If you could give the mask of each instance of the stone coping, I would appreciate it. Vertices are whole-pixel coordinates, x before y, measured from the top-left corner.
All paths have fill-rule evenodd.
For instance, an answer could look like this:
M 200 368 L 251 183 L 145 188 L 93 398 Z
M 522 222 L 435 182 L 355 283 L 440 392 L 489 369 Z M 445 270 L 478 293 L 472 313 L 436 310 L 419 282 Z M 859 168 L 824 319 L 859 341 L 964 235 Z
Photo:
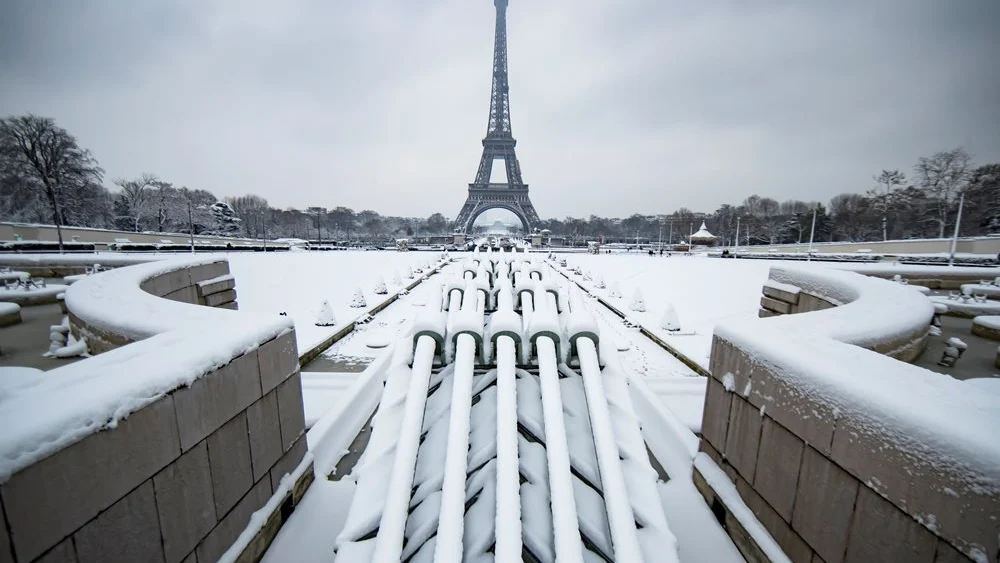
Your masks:
M 118 421 L 152 403 L 165 394 L 188 385 L 279 336 L 293 332 L 291 321 L 284 317 L 268 317 L 162 299 L 140 288 L 143 283 L 170 277 L 185 278 L 196 268 L 215 269 L 226 261 L 208 257 L 150 263 L 103 272 L 76 283 L 65 292 L 73 331 L 84 338 L 98 333 L 109 338 L 108 351 L 82 361 L 50 371 L 35 385 L 10 391 L 0 397 L 0 423 L 7 429 L 0 438 L 0 483 L 11 474 L 103 428 L 114 427 Z
M 831 495 L 861 486 L 872 505 L 879 497 L 922 526 L 922 538 L 928 533 L 973 558 L 980 548 L 991 558 L 996 556 L 997 533 L 989 533 L 989 514 L 996 515 L 1000 500 L 1000 448 L 993 435 L 1000 422 L 1000 397 L 972 392 L 958 380 L 892 359 L 902 345 L 921 346 L 934 310 L 929 300 L 917 292 L 896 283 L 846 272 L 772 268 L 771 278 L 837 305 L 824 310 L 729 322 L 717 326 L 712 351 L 712 373 L 703 422 L 703 438 L 722 454 L 724 463 L 743 477 L 746 495 L 767 494 L 756 475 L 781 475 L 787 463 L 779 454 L 764 450 L 761 430 L 765 423 L 780 426 L 789 444 L 806 443 L 820 466 L 825 463 L 845 475 L 843 489 L 832 487 Z M 823 545 L 810 541 L 807 522 L 783 514 L 786 524 L 772 526 L 762 520 L 771 533 L 781 535 L 788 525 L 823 556 Z M 771 507 L 787 511 L 791 492 L 772 498 Z M 887 545 L 910 540 L 887 533 L 880 541 Z M 795 561 L 809 560 L 808 550 L 800 557 L 790 555 Z

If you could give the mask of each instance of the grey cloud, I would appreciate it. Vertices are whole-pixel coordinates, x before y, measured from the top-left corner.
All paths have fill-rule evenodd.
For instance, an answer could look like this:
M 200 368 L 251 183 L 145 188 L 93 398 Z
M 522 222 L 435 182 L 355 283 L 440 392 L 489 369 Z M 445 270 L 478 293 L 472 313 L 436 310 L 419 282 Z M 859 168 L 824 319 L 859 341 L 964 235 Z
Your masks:
M 880 168 L 908 169 L 919 156 L 963 144 L 982 162 L 1000 160 L 998 85 L 996 24 L 1000 11 L 994 0 L 945 3 L 928 0 L 885 0 L 878 2 L 737 2 L 513 0 L 508 11 L 513 125 L 524 175 L 541 216 L 668 212 L 682 205 L 707 211 L 755 192 L 779 198 L 826 199 L 839 192 L 865 189 Z M 223 196 L 255 191 L 279 206 L 344 205 L 395 214 L 457 213 L 476 170 L 487 118 L 494 10 L 490 0 L 327 2 L 311 1 L 133 2 L 3 2 L 0 15 L 0 114 L 31 112 L 53 116 L 96 154 L 112 177 L 148 172 Z

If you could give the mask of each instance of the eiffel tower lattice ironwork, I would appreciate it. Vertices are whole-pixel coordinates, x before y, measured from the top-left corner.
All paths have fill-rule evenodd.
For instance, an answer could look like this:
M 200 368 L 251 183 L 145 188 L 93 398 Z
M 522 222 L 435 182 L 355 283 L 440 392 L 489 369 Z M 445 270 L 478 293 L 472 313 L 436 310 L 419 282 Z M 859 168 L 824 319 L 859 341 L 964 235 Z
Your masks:
M 487 136 L 481 141 L 484 148 L 475 181 L 469 185 L 468 197 L 459 214 L 455 226 L 456 230 L 469 233 L 477 217 L 487 210 L 499 208 L 511 211 L 521 220 L 526 235 L 541 221 L 528 196 L 528 185 L 523 182 L 520 168 L 515 152 L 516 140 L 512 137 L 510 111 L 507 60 L 506 14 L 508 0 L 494 0 L 496 11 L 496 20 L 492 86 Z M 490 183 L 493 164 L 496 159 L 504 159 L 507 182 Z

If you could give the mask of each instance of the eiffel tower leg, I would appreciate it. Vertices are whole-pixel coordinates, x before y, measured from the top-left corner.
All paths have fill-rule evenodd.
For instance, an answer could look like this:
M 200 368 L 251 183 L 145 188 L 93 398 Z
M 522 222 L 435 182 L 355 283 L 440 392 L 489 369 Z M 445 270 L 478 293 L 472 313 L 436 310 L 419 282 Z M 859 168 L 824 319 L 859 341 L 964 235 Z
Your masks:
M 454 228 L 464 233 L 468 233 L 471 229 L 471 221 L 474 216 L 475 211 L 479 203 L 471 197 L 468 197 L 461 210 L 454 224 Z
M 519 204 L 528 224 L 528 231 L 524 234 L 528 235 L 531 234 L 532 230 L 538 227 L 541 221 L 534 207 L 530 200 L 527 199 Z

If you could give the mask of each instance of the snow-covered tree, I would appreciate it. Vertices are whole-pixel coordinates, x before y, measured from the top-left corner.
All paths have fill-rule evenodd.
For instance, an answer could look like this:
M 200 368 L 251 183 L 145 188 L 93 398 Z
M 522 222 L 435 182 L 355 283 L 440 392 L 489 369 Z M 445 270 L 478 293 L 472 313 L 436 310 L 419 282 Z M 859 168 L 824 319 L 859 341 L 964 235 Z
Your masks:
M 602 276 L 598 276 L 595 282 L 596 287 L 600 289 L 604 289 L 606 286 L 605 282 Z
M 66 223 L 64 207 L 71 195 L 82 187 L 102 183 L 103 171 L 90 153 L 78 145 L 76 139 L 65 130 L 55 124 L 54 119 L 30 115 L 0 119 L 0 170 L 7 174 L 14 174 L 26 180 L 24 185 L 33 188 L 48 202 L 52 220 L 56 226 L 60 251 L 64 248 L 61 226 Z
M 646 307 L 644 299 L 640 289 L 636 289 L 630 304 L 630 310 L 637 312 L 646 312 Z
M 407 272 L 406 276 L 409 280 L 414 278 L 414 273 L 412 268 L 408 266 L 407 267 Z
M 613 282 L 610 288 L 609 293 L 609 297 L 614 298 L 621 298 L 622 294 L 618 282 Z
M 141 232 L 140 224 L 143 218 L 150 213 L 152 189 L 159 181 L 155 175 L 143 173 L 139 178 L 123 178 L 115 179 L 114 182 L 122 191 L 116 195 L 115 210 L 117 215 L 116 220 L 120 219 L 123 226 L 135 232 Z
M 398 272 L 399 271 L 394 271 L 392 280 L 392 284 L 395 286 L 401 286 L 404 284 L 403 283 Z
M 377 280 L 374 287 L 373 292 L 378 295 L 384 295 L 388 293 L 388 291 L 384 279 L 380 276 Z
M 236 236 L 240 233 L 241 227 L 241 221 L 229 204 L 220 201 L 211 205 L 209 209 L 216 221 L 215 232 L 221 236 Z
M 321 305 L 317 315 L 316 326 L 336 326 L 336 319 L 332 308 L 328 301 L 324 300 Z
M 363 291 L 358 287 L 355 291 L 350 304 L 350 307 L 355 308 L 363 308 L 367 306 L 367 303 Z
M 661 321 L 660 328 L 668 331 L 675 332 L 681 330 L 681 325 L 675 309 L 672 304 L 668 303 Z

